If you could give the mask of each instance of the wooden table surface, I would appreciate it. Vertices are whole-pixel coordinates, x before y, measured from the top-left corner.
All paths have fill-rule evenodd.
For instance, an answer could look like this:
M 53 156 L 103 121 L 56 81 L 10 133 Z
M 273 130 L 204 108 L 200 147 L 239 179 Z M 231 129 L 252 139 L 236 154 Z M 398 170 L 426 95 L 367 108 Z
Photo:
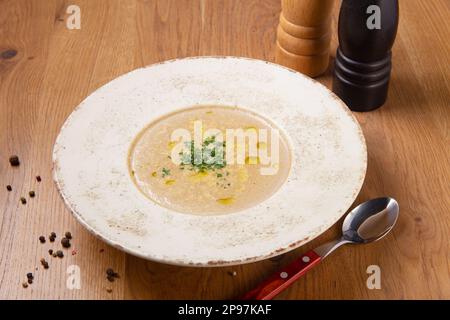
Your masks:
M 123 73 L 166 59 L 200 55 L 225 55 L 244 56 L 273 61 L 275 32 L 281 4 L 276 0 L 163 0 L 159 1 L 147 0 L 0 0 L 0 53 L 14 48 L 18 53 L 13 58 L 3 53 L 0 62 L 0 299 L 38 298 L 45 299 L 185 299 L 227 299 L 241 295 L 273 271 L 292 260 L 302 252 L 336 236 L 339 230 L 337 225 L 307 245 L 279 258 L 241 266 L 221 268 L 192 268 L 171 266 L 142 260 L 110 247 L 87 232 L 69 213 L 52 182 L 51 154 L 54 141 L 63 122 L 79 102 L 94 90 Z M 285 299 L 431 299 L 450 298 L 450 62 L 450 2 L 446 0 L 400 0 L 400 26 L 393 53 L 394 64 L 389 99 L 384 107 L 374 112 L 356 114 L 366 137 L 369 157 L 367 174 L 363 188 L 356 202 L 389 194 L 397 199 L 401 208 L 400 219 L 392 234 L 375 244 L 342 248 L 278 297 Z M 59 236 L 66 230 L 72 231 L 74 255 L 68 250 L 64 259 L 51 258 L 46 251 L 60 242 L 40 244 L 37 237 L 55 231 Z M 66 29 L 66 7 L 76 3 L 81 9 L 81 30 Z M 381 290 L 369 290 L 366 285 L 368 265 L 379 265 L 381 272 Z M 69 265 L 80 266 L 81 289 L 70 290 L 66 286 Z M 110 266 L 119 272 L 121 278 L 112 283 L 105 279 L 105 269 Z M 11 154 L 17 154 L 22 162 L 19 168 L 12 168 L 7 160 Z M 35 274 L 34 284 L 25 289 L 21 287 L 29 271 Z M 23 206 L 18 200 L 34 189 L 37 195 Z M 319 81 L 330 87 L 331 69 Z M 44 271 L 39 262 L 42 256 L 50 262 L 50 268 Z M 330 55 L 333 61 L 337 43 L 335 31 Z M 338 2 L 334 10 L 333 31 L 337 28 Z M 36 174 L 42 177 L 42 183 L 35 182 Z M 7 183 L 12 185 L 13 192 L 6 191 Z

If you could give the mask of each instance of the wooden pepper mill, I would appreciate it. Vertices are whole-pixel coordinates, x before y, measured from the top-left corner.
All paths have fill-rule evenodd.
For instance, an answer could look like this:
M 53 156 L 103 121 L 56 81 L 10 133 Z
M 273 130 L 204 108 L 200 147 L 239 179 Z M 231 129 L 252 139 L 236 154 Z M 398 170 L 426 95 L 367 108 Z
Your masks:
M 331 13 L 333 8 L 334 0 L 281 0 L 282 12 L 280 16 L 280 21 L 277 32 L 276 55 L 276 62 L 312 77 L 318 76 L 326 71 L 329 63 L 329 51 L 331 36 Z
M 383 105 L 386 101 L 391 71 L 391 49 L 396 36 L 399 17 L 398 0 L 343 0 L 340 11 L 338 31 L 339 35 L 339 45 L 336 55 L 333 85 L 333 91 L 354 111 L 370 111 Z

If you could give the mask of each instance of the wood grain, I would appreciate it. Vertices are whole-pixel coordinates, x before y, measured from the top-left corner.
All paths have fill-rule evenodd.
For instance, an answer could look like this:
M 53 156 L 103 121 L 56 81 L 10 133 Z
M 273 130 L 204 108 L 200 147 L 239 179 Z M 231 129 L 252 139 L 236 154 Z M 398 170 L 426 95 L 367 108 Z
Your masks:
M 307 245 L 279 258 L 236 267 L 197 269 L 171 266 L 145 261 L 111 248 L 91 235 L 78 224 L 65 207 L 51 179 L 51 155 L 53 143 L 63 122 L 77 104 L 92 91 L 123 73 L 162 60 L 195 55 L 228 55 L 245 56 L 272 61 L 280 7 L 278 0 L 202 0 L 108 0 L 0 0 L 0 53 L 8 49 L 17 49 L 17 56 L 0 60 L 0 299 L 149 299 L 160 298 L 225 299 L 240 296 L 278 268 L 291 261 L 302 252 L 336 236 L 339 229 L 338 225 Z M 400 219 L 392 234 L 375 244 L 342 248 L 278 297 L 285 299 L 450 299 L 450 147 L 450 66 L 448 62 L 450 30 L 450 8 L 447 0 L 410 0 L 401 2 L 400 28 L 393 52 L 393 75 L 387 104 L 377 111 L 356 115 L 365 133 L 369 155 L 367 178 L 357 202 L 383 195 L 395 196 L 401 207 Z M 72 231 L 74 255 L 67 251 L 63 259 L 50 258 L 46 250 L 58 244 L 39 244 L 38 237 L 54 231 L 60 236 L 66 230 Z M 65 25 L 66 9 L 72 3 L 81 7 L 81 30 L 68 30 Z M 382 272 L 381 290 L 368 290 L 366 268 L 373 264 L 379 265 Z M 66 289 L 68 265 L 79 265 L 81 273 L 81 290 Z M 333 14 L 333 35 L 331 51 L 333 57 L 337 46 L 336 31 L 338 8 L 336 4 Z M 122 277 L 113 283 L 106 281 L 105 269 L 112 266 Z M 29 271 L 35 272 L 35 283 L 24 290 L 21 285 Z M 35 189 L 37 196 L 25 205 L 20 204 L 19 197 Z M 7 161 L 11 154 L 19 155 L 22 165 L 12 169 Z M 318 80 L 330 88 L 332 62 L 327 73 Z M 50 263 L 50 268 L 44 271 L 38 262 L 44 256 Z M 40 184 L 34 179 L 37 174 L 43 176 Z M 7 183 L 12 185 L 13 192 L 6 191 Z

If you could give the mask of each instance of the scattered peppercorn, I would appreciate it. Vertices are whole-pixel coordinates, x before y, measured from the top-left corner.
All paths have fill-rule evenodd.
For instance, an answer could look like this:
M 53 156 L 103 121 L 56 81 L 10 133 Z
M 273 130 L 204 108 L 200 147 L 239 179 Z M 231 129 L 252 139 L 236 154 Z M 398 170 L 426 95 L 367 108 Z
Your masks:
M 50 236 L 49 237 L 50 242 L 54 242 L 56 238 L 56 233 L 55 232 L 51 232 Z
M 104 252 L 104 249 L 100 249 L 99 252 L 102 253 Z
M 26 204 L 27 202 L 25 198 L 23 197 L 21 197 L 20 200 L 22 204 Z
M 44 236 L 40 236 L 39 239 L 39 240 L 41 243 L 45 243 L 46 241 Z
M 8 191 L 12 191 L 12 189 L 11 185 L 7 185 L 6 188 Z
M 112 282 L 116 279 L 114 278 L 119 278 L 119 277 L 118 273 L 113 270 L 112 268 L 108 268 L 106 271 L 107 276 L 107 280 L 111 282 Z
M 48 269 L 49 267 L 49 265 L 47 261 L 46 261 L 43 257 L 40 261 L 42 265 L 44 268 L 44 269 Z
M 53 254 L 53 250 L 51 249 L 48 250 L 49 255 L 52 255 Z
M 112 293 L 112 289 L 111 288 L 107 288 L 106 290 L 108 293 Z
M 20 162 L 18 156 L 14 155 L 10 157 L 9 160 L 11 166 L 19 166 L 20 164 Z
M 71 232 L 67 232 L 69 231 L 65 232 L 65 237 L 70 240 L 71 238 L 72 240 L 72 237 Z
M 27 279 L 28 284 L 32 284 L 33 283 L 33 279 Z
M 41 178 L 38 174 L 38 176 L 36 176 L 36 180 L 39 182 L 41 182 Z
M 30 272 L 31 273 L 27 273 L 26 277 L 28 278 L 26 279 L 34 279 L 34 277 L 32 273 Z
M 55 252 L 53 252 L 52 255 L 53 257 L 57 257 L 57 253 Z
M 60 250 L 59 249 L 56 253 L 57 257 L 62 258 L 64 257 L 64 255 L 62 251 Z
M 71 246 L 70 241 L 70 240 L 64 237 L 64 238 L 61 239 L 61 243 L 64 248 L 69 248 Z
M 23 282 L 22 284 L 23 288 L 27 288 L 28 287 L 28 283 L 27 282 Z
M 35 197 L 35 192 L 34 191 L 30 191 L 29 194 L 29 195 L 31 198 Z

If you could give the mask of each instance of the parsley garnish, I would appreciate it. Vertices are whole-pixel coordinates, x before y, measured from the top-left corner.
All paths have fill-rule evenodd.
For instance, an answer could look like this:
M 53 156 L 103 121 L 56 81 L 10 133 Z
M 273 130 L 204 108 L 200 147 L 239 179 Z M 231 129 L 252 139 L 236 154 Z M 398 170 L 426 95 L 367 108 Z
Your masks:
M 225 142 L 220 142 L 215 140 L 215 136 L 209 136 L 204 140 L 202 144 L 201 149 L 195 148 L 195 144 L 193 140 L 186 142 L 186 147 L 191 152 L 180 152 L 179 154 L 181 157 L 181 162 L 180 169 L 186 167 L 184 166 L 189 166 L 189 170 L 199 172 L 212 171 L 224 168 L 226 166 L 226 162 L 224 159 L 224 154 Z
M 163 178 L 169 175 L 170 175 L 170 169 L 164 168 L 162 168 L 162 176 Z

